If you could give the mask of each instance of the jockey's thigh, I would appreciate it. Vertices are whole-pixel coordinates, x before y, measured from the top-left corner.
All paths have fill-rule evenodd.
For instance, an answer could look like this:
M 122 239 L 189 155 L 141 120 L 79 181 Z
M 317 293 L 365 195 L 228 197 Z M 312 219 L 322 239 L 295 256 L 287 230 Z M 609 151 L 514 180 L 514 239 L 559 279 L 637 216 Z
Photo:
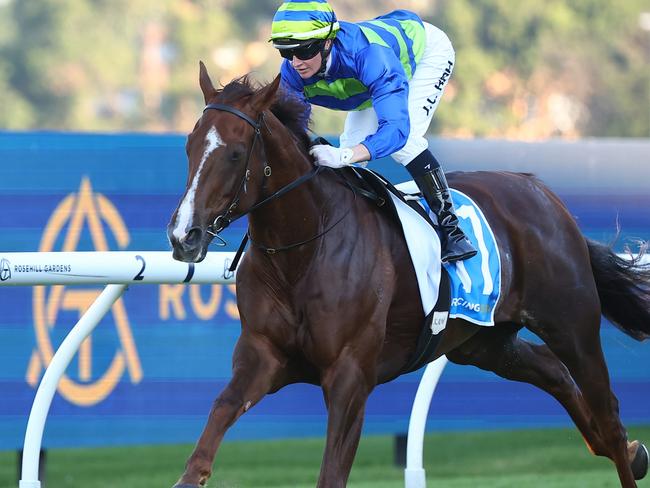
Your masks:
M 452 73 L 455 62 L 455 52 L 449 39 L 443 31 L 425 21 L 426 45 L 423 55 L 409 84 L 408 108 L 410 121 L 410 132 L 405 146 L 391 156 L 400 164 L 406 165 L 429 147 L 425 136 Z

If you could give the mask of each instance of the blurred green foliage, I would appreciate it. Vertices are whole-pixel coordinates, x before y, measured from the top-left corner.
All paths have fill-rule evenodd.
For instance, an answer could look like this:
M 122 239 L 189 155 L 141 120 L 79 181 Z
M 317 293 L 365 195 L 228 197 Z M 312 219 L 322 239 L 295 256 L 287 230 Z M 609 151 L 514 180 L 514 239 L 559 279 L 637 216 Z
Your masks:
M 271 18 L 280 1 L 242 0 L 0 0 L 0 127 L 7 129 L 44 129 L 90 131 L 189 131 L 204 104 L 198 88 L 198 60 L 204 60 L 214 80 L 223 83 L 250 71 L 262 83 L 277 75 L 280 59 L 267 42 Z M 403 0 L 330 0 L 340 19 L 355 21 L 367 19 L 398 7 L 415 10 L 426 20 L 447 31 L 456 49 L 457 60 L 454 74 L 431 130 L 442 135 L 504 137 L 526 139 L 591 136 L 650 137 L 650 31 L 642 29 L 641 14 L 650 8 L 646 0 L 525 0 Z M 320 132 L 338 133 L 343 115 L 317 109 L 314 126 Z

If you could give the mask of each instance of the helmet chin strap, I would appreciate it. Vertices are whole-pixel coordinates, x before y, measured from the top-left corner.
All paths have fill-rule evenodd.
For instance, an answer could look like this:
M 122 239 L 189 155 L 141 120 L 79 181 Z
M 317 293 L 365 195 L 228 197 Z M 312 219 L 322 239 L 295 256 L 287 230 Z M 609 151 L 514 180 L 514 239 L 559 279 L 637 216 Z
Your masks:
M 329 32 L 325 38 L 325 42 L 320 52 L 321 56 L 321 65 L 319 70 L 316 74 L 319 76 L 323 76 L 325 73 L 327 65 L 327 60 L 331 51 L 333 44 L 334 40 L 330 36 L 333 30 L 334 22 L 331 22 Z M 328 39 L 330 42 L 327 48 L 327 43 Z
M 327 44 L 326 42 L 323 48 L 320 52 L 321 56 L 321 65 L 318 72 L 316 74 L 319 76 L 323 76 L 325 73 L 327 66 L 327 61 L 332 48 L 333 42 L 334 41 L 331 41 L 329 47 L 325 47 L 328 45 Z

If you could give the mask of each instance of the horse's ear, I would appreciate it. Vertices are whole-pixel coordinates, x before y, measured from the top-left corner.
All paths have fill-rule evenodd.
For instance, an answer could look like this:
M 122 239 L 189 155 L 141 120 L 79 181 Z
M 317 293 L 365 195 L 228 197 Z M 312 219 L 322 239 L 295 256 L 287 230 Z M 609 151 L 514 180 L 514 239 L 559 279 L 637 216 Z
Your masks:
M 251 100 L 251 104 L 254 110 L 255 110 L 259 113 L 269 108 L 274 102 L 281 80 L 281 76 L 279 73 L 272 82 L 259 90 L 254 94 Z
M 217 92 L 213 85 L 208 73 L 207 69 L 202 61 L 199 61 L 200 69 L 199 80 L 200 86 L 204 96 L 204 100 L 206 104 L 215 96 Z

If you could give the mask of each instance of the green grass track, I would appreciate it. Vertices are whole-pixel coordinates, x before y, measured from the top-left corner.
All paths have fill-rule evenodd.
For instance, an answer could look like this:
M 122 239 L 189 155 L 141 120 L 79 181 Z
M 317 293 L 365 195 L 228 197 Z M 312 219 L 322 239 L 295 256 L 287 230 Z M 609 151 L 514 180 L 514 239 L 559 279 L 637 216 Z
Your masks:
M 613 465 L 609 460 L 591 456 L 577 431 L 566 429 L 531 430 L 432 434 L 425 438 L 425 464 L 428 488 L 534 488 L 602 488 L 619 486 Z M 48 454 L 45 488 L 169 488 L 178 477 L 192 445 L 50 450 Z M 213 476 L 208 484 L 209 488 L 264 487 L 315 487 L 324 443 L 324 439 L 301 439 L 282 441 L 247 442 L 226 442 L 218 454 Z M 393 438 L 388 436 L 367 436 L 362 439 L 348 486 L 352 488 L 395 488 L 403 486 L 403 470 L 393 465 Z M 12 452 L 0 452 L 0 488 L 15 488 L 17 475 L 16 454 Z M 630 437 L 650 442 L 650 427 L 629 428 Z M 639 487 L 650 487 L 650 477 L 639 482 Z

